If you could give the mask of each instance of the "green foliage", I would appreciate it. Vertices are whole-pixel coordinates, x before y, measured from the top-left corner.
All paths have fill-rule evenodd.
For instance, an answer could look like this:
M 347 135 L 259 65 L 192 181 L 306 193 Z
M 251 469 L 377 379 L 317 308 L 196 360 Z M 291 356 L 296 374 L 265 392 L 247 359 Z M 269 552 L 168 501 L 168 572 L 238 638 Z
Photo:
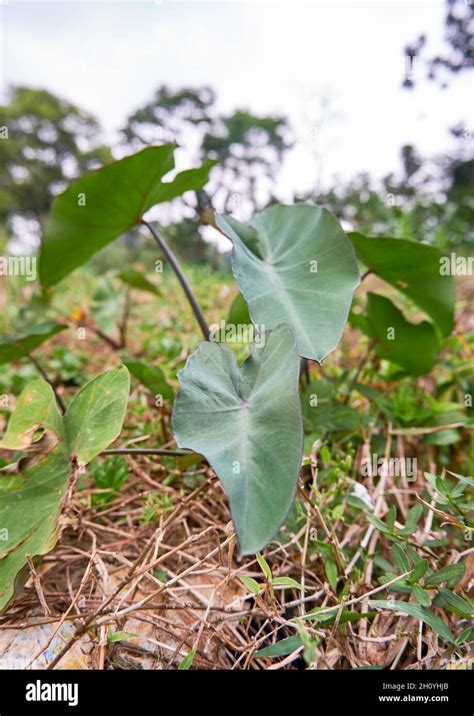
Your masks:
M 252 344 L 250 356 L 240 369 L 237 365 L 235 354 L 228 348 L 212 343 L 202 343 L 179 374 L 180 388 L 173 410 L 173 429 L 178 445 L 192 449 L 206 457 L 223 483 L 229 498 L 231 512 L 243 554 L 251 554 L 264 547 L 274 535 L 286 516 L 293 500 L 302 454 L 302 418 L 297 391 L 298 381 L 298 359 L 294 333 L 288 325 L 266 332 L 264 346 Z
M 18 334 L 3 336 L 0 340 L 0 365 L 21 359 L 27 356 L 43 343 L 68 327 L 52 322 L 41 324 L 25 328 Z
M 160 291 L 157 285 L 148 280 L 146 276 L 143 273 L 133 269 L 127 269 L 122 271 L 118 274 L 119 278 L 127 285 L 133 288 L 150 293 L 157 296 L 161 295 Z
M 92 504 L 99 506 L 104 505 L 110 502 L 116 497 L 125 481 L 128 479 L 129 471 L 127 463 L 124 458 L 119 455 L 113 455 L 101 461 L 97 460 L 92 461 L 89 467 L 89 470 L 94 482 L 95 487 L 102 491 L 92 495 Z
M 299 355 L 321 361 L 333 350 L 339 341 L 346 321 L 353 293 L 360 280 L 352 247 L 338 223 L 330 213 L 323 209 L 300 204 L 294 206 L 274 205 L 254 217 L 250 225 L 241 224 L 231 217 L 217 216 L 217 224 L 233 243 L 233 269 L 242 294 L 247 302 L 252 321 L 270 330 L 285 321 L 294 326 L 297 335 Z
M 367 316 L 369 327 L 369 335 L 376 340 L 375 349 L 378 355 L 402 367 L 409 372 L 415 375 L 419 375 L 429 372 L 435 363 L 440 347 L 436 332 L 432 324 L 426 321 L 414 324 L 406 320 L 401 311 L 387 298 L 376 294 L 368 293 Z
M 200 167 L 179 173 L 169 182 L 162 182 L 163 177 L 174 168 L 173 154 L 175 146 L 171 144 L 148 148 L 86 175 L 71 184 L 65 192 L 55 199 L 43 238 L 40 260 L 40 273 L 42 285 L 46 288 L 55 284 L 76 268 L 84 263 L 105 246 L 141 222 L 145 213 L 156 204 L 169 201 L 187 191 L 200 189 L 207 181 L 213 162 L 208 161 Z M 71 244 L 76 248 L 70 251 Z
M 87 383 L 71 402 L 64 416 L 60 415 L 51 386 L 43 380 L 34 381 L 22 392 L 0 446 L 3 450 L 24 451 L 15 464 L 16 472 L 0 480 L 0 523 L 7 536 L 0 553 L 0 611 L 8 605 L 16 589 L 22 586 L 27 575 L 27 559 L 44 555 L 54 547 L 61 531 L 61 515 L 69 506 L 68 492 L 74 487 L 80 466 L 88 463 L 110 444 L 120 433 L 126 410 L 129 388 L 128 371 L 122 366 L 118 366 Z
M 443 335 L 448 335 L 452 329 L 453 323 L 455 295 L 453 277 L 441 274 L 441 265 L 442 253 L 431 246 L 401 239 L 387 238 L 370 238 L 351 232 L 350 237 L 356 249 L 358 256 L 366 266 L 413 301 L 430 316 Z
M 110 161 L 111 154 L 108 148 L 100 144 L 100 128 L 96 119 L 75 105 L 44 89 L 16 86 L 10 90 L 8 104 L 0 105 L 0 125 L 8 128 L 8 141 L 0 141 L 0 217 L 4 218 L 13 214 L 33 216 L 41 222 L 49 211 L 55 190 L 63 188 L 73 177 Z
M 174 394 L 173 390 L 166 380 L 166 377 L 163 371 L 159 366 L 153 365 L 145 361 L 128 359 L 124 359 L 123 362 L 133 376 L 149 390 L 155 398 L 160 396 L 165 400 L 173 402 L 174 398 Z

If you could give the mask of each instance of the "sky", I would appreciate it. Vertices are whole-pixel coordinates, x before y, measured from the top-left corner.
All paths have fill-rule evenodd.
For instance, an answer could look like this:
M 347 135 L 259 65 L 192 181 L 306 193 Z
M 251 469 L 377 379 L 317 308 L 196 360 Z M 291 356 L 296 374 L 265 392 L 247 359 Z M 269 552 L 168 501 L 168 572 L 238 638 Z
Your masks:
M 277 193 L 281 199 L 312 188 L 329 186 L 334 177 L 346 181 L 361 171 L 380 177 L 399 168 L 399 150 L 404 143 L 414 143 L 422 155 L 430 156 L 451 150 L 448 128 L 462 121 L 469 127 L 473 126 L 474 97 L 473 72 L 450 78 L 448 90 L 441 90 L 436 83 L 425 81 L 426 69 L 415 61 L 412 75 L 419 80 L 414 92 L 401 89 L 405 68 L 403 47 L 422 33 L 428 34 L 427 57 L 442 49 L 444 0 L 351 1 L 257 2 L 151 0 L 147 2 L 70 0 L 59 2 L 0 0 L 0 87 L 4 99 L 8 84 L 24 84 L 51 89 L 96 115 L 104 127 L 107 138 L 113 141 L 127 114 L 148 101 L 156 88 L 163 83 L 175 87 L 209 84 L 215 89 L 222 112 L 244 107 L 255 113 L 286 113 L 294 128 L 296 143 L 279 176 Z M 332 119 L 317 133 L 323 98 L 328 98 Z

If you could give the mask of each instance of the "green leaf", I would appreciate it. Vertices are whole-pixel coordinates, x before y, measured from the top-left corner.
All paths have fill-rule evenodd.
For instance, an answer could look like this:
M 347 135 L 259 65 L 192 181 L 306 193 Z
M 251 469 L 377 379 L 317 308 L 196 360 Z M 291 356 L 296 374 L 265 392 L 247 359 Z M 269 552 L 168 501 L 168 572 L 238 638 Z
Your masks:
M 277 577 L 272 579 L 272 584 L 275 586 L 293 587 L 299 590 L 304 590 L 303 586 L 298 582 L 292 578 L 288 577 Z
M 440 588 L 438 592 L 436 603 L 440 602 L 439 606 L 445 606 L 452 611 L 463 616 L 464 618 L 468 619 L 472 618 L 474 612 L 472 600 L 465 599 L 459 595 L 445 588 Z
M 206 342 L 189 358 L 184 369 L 179 372 L 180 389 L 174 405 L 172 421 L 173 430 L 179 447 L 187 447 L 205 456 L 222 482 L 229 498 L 231 512 L 243 554 L 252 554 L 264 548 L 275 534 L 287 515 L 293 501 L 302 458 L 303 436 L 301 409 L 298 394 L 299 364 L 294 331 L 290 326 L 284 325 L 260 335 L 258 343 L 251 344 L 249 357 L 239 369 L 233 350 L 219 344 Z
M 423 507 L 417 502 L 409 511 L 406 518 L 405 527 L 398 532 L 402 535 L 409 535 L 416 531 L 418 523 L 423 513 Z
M 445 582 L 449 583 L 450 586 L 454 586 L 461 580 L 465 573 L 467 567 L 462 563 L 448 565 L 442 568 L 433 574 L 425 578 L 425 586 L 435 586 Z
M 250 592 L 257 595 L 261 591 L 262 587 L 256 580 L 250 577 L 246 576 L 240 576 L 239 574 L 239 579 Z
M 177 670 L 188 670 L 191 666 L 193 662 L 194 658 L 196 654 L 196 648 L 193 648 L 183 659 L 179 665 Z
M 157 296 L 162 295 L 157 285 L 148 280 L 144 274 L 134 269 L 127 269 L 121 271 L 118 275 L 121 281 L 122 281 L 131 287 L 142 291 L 151 293 Z
M 421 606 L 428 607 L 431 605 L 431 598 L 428 592 L 419 585 L 415 584 L 412 588 L 413 595 L 416 600 Z
M 410 564 L 408 559 L 403 549 L 398 543 L 394 543 L 392 547 L 392 552 L 395 563 L 402 574 L 410 570 Z
M 58 333 L 66 329 L 67 326 L 58 324 L 54 322 L 46 322 L 46 323 L 22 329 L 21 333 L 3 336 L 0 340 L 0 365 L 10 362 L 18 360 L 28 355 L 44 342 L 48 340 Z
M 338 576 L 337 567 L 335 563 L 331 561 L 327 561 L 325 564 L 325 572 L 332 589 L 335 591 L 337 590 Z
M 266 579 L 269 583 L 272 583 L 272 573 L 270 568 L 268 564 L 262 555 L 258 552 L 256 554 L 256 558 L 259 565 Z
M 121 431 L 127 407 L 130 384 L 128 369 L 124 365 L 120 365 L 98 376 L 86 384 L 73 399 L 68 408 L 64 417 L 64 421 L 69 455 L 74 456 L 79 464 L 87 464 L 117 438 Z
M 130 632 L 124 631 L 118 631 L 113 633 L 109 631 L 108 643 L 112 643 L 127 640 L 131 638 L 137 637 L 138 635 Z
M 124 359 L 123 362 L 133 376 L 147 388 L 155 397 L 160 396 L 165 400 L 173 402 L 174 398 L 174 393 L 172 388 L 167 382 L 163 370 L 158 366 L 152 365 L 144 361 L 132 359 Z
M 416 584 L 426 573 L 428 569 L 429 565 L 428 560 L 422 558 L 416 565 L 414 569 L 411 574 L 407 578 L 407 582 L 410 584 Z
M 369 600 L 369 606 L 376 608 L 389 610 L 409 615 L 428 624 L 433 630 L 449 643 L 455 643 L 454 637 L 450 630 L 441 618 L 426 608 L 420 605 L 406 602 L 399 602 L 391 600 Z
M 301 637 L 298 635 L 285 638 L 278 641 L 272 645 L 256 651 L 253 655 L 254 658 L 261 657 L 276 657 L 289 655 L 302 646 Z
M 4 437 L 0 444 L 0 449 L 27 450 L 23 459 L 18 460 L 18 474 L 0 478 L 0 524 L 8 538 L 0 544 L 0 612 L 8 605 L 14 594 L 23 584 L 28 575 L 27 556 L 34 558 L 45 554 L 53 548 L 60 534 L 62 512 L 68 507 L 66 499 L 69 487 L 73 487 L 77 476 L 76 465 L 87 463 L 115 439 L 120 431 L 125 413 L 128 396 L 128 371 L 121 365 L 87 383 L 74 399 L 63 417 L 59 412 L 54 394 L 49 384 L 42 380 L 35 381 L 27 386 L 20 396 Z
M 121 286 L 118 290 L 108 278 L 102 278 L 99 282 L 97 289 L 92 300 L 91 311 L 97 325 L 104 334 L 111 336 L 115 332 L 117 325 L 123 314 L 124 310 L 125 289 Z
M 380 237 L 370 238 L 357 233 L 350 233 L 349 236 L 355 247 L 358 256 L 368 268 L 372 269 L 376 274 L 406 295 L 425 311 L 439 328 L 443 335 L 447 335 L 452 331 L 455 300 L 454 282 L 451 276 L 443 276 L 440 271 L 443 255 L 437 248 L 428 245 L 402 239 Z
M 162 178 L 174 168 L 173 152 L 176 145 L 164 145 L 146 148 L 135 154 L 114 162 L 88 174 L 73 182 L 64 193 L 55 198 L 42 241 L 40 260 L 40 276 L 42 285 L 46 288 L 55 284 L 115 239 L 141 222 L 144 214 L 156 204 L 168 201 L 190 190 L 199 190 L 207 183 L 209 172 L 215 162 L 207 161 L 200 167 L 179 173 L 171 182 L 163 183 Z
M 276 204 L 253 216 L 250 226 L 242 224 L 229 216 L 216 215 L 216 224 L 233 243 L 233 270 L 243 296 L 247 302 L 253 323 L 270 330 L 283 322 L 289 322 L 296 330 L 299 355 L 321 361 L 335 348 L 341 337 L 355 289 L 360 281 L 357 264 L 352 246 L 335 218 L 325 209 L 302 204 L 291 206 Z
M 382 358 L 389 360 L 415 375 L 419 375 L 429 372 L 435 363 L 440 347 L 435 329 L 432 324 L 426 321 L 416 324 L 408 322 L 402 313 L 388 298 L 376 294 L 368 293 L 367 314 L 371 328 L 371 334 L 376 340 L 376 352 Z
M 235 298 L 229 310 L 227 318 L 227 323 L 233 325 L 249 325 L 252 323 L 249 312 L 248 305 L 240 292 L 239 292 Z

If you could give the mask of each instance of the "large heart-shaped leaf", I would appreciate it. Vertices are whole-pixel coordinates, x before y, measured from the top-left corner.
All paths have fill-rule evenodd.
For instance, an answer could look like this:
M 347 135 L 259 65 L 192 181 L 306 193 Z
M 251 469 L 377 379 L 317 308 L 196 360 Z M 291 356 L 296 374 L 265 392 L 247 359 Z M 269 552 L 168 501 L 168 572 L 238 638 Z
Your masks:
M 228 347 L 205 341 L 188 360 L 184 369 L 179 372 L 180 389 L 174 405 L 172 424 L 178 446 L 189 448 L 205 456 L 221 480 L 228 495 L 233 519 L 242 553 L 252 554 L 261 549 L 270 541 L 285 518 L 293 500 L 302 457 L 303 433 L 301 410 L 298 395 L 299 364 L 294 330 L 287 324 L 259 336 L 259 345 L 252 343 L 250 355 L 240 368 L 237 364 L 235 353 Z
M 49 384 L 42 380 L 34 381 L 26 387 L 19 398 L 5 435 L 0 444 L 1 449 L 24 451 L 25 458 L 17 463 L 17 473 L 4 472 L 0 478 L 0 611 L 6 607 L 27 576 L 27 557 L 38 557 L 50 551 L 56 543 L 61 527 L 61 515 L 66 506 L 66 496 L 78 466 L 88 463 L 117 437 L 121 429 L 127 404 L 129 389 L 128 370 L 123 366 L 118 366 L 89 382 L 74 398 L 64 416 L 59 413 L 54 394 Z
M 429 372 L 435 363 L 440 347 L 439 341 L 434 325 L 427 321 L 414 324 L 406 320 L 402 312 L 387 298 L 377 294 L 368 293 L 367 315 L 370 334 L 376 341 L 376 351 L 379 356 L 392 362 L 402 367 L 409 372 L 418 375 Z
M 350 233 L 350 237 L 356 249 L 357 254 L 363 263 L 383 279 L 405 294 L 430 316 L 443 335 L 448 335 L 452 329 L 455 301 L 455 290 L 453 278 L 441 274 L 440 270 L 443 254 L 435 247 L 402 239 L 380 237 L 370 238 L 357 233 Z
M 274 205 L 255 215 L 249 225 L 245 225 L 228 216 L 217 215 L 216 224 L 233 243 L 233 270 L 242 293 L 248 304 L 252 321 L 271 329 L 285 321 L 294 326 L 297 337 L 299 355 L 321 361 L 334 349 L 340 340 L 354 292 L 360 281 L 355 255 L 352 246 L 335 217 L 325 209 L 302 204 L 292 206 Z
M 23 329 L 21 333 L 3 336 L 0 340 L 0 365 L 9 362 L 18 360 L 28 355 L 44 342 L 51 338 L 58 333 L 66 329 L 67 326 L 58 324 L 54 322 L 48 322 Z
M 84 263 L 106 245 L 141 222 L 143 215 L 155 204 L 168 201 L 188 191 L 199 190 L 207 183 L 209 172 L 215 162 L 207 161 L 200 167 L 179 173 L 171 182 L 163 183 L 162 178 L 174 168 L 173 152 L 176 145 L 163 145 L 148 148 L 90 173 L 72 183 L 65 192 L 55 199 L 43 238 L 40 259 L 40 276 L 43 287 L 54 285 L 73 270 Z

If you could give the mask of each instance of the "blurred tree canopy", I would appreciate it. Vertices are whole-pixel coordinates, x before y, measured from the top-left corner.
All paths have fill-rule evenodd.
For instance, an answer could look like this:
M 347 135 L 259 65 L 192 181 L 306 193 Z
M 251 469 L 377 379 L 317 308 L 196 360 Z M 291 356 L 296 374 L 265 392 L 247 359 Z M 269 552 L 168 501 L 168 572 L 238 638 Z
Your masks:
M 4 141 L 0 141 L 0 219 L 6 221 L 16 214 L 36 219 L 41 225 L 48 212 L 54 195 L 63 190 L 69 181 L 83 172 L 97 167 L 113 159 L 110 149 L 100 143 L 100 126 L 95 118 L 73 104 L 43 89 L 16 86 L 10 89 L 9 102 L 0 106 L 0 125 Z
M 446 0 L 445 30 L 446 52 L 427 59 L 428 79 L 436 79 L 439 75 L 439 70 L 444 69 L 452 73 L 457 73 L 474 67 L 474 4 L 468 0 Z M 416 40 L 405 47 L 405 55 L 412 60 L 419 55 L 427 40 L 426 35 L 420 35 Z M 412 75 L 407 75 L 403 83 L 403 87 L 410 88 L 414 87 L 414 80 Z M 446 87 L 446 81 L 442 86 Z
M 186 88 L 174 91 L 164 85 L 156 90 L 151 101 L 130 115 L 122 132 L 123 140 L 134 149 L 149 143 L 160 141 L 175 141 L 195 157 L 197 162 L 208 158 L 217 159 L 219 163 L 213 170 L 208 191 L 219 210 L 230 211 L 238 203 L 245 204 L 252 210 L 263 207 L 269 200 L 285 151 L 292 146 L 290 128 L 286 117 L 276 116 L 259 116 L 243 110 L 237 110 L 231 114 L 221 115 L 216 108 L 216 96 L 210 87 Z M 198 196 L 198 210 L 202 211 L 207 205 L 206 196 L 201 192 Z

